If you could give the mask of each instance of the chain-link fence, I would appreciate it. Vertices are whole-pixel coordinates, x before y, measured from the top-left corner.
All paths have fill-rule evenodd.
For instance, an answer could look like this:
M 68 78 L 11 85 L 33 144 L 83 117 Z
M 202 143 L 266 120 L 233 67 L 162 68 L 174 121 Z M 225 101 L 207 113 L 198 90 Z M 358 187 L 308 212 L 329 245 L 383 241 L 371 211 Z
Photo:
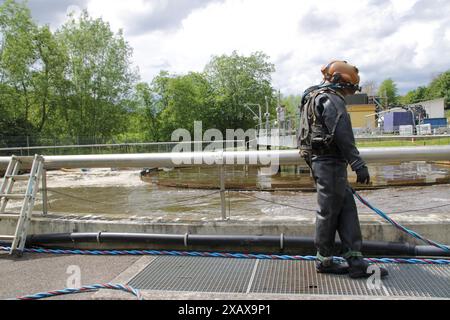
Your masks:
M 9 137 L 0 139 L 0 156 L 8 156 L 13 155 L 24 156 L 28 156 L 36 154 L 51 155 L 57 155 L 116 154 L 139 153 L 164 153 L 171 152 L 177 146 L 178 148 L 183 147 L 184 151 L 191 151 L 204 150 L 213 143 L 216 146 L 223 146 L 223 149 L 228 148 L 244 148 L 245 142 L 240 140 L 230 141 L 170 142 L 148 142 L 137 139 L 111 139 L 84 137 L 77 137 L 57 138 L 21 136 Z
M 421 136 L 382 136 L 366 137 L 362 136 L 356 137 L 357 146 L 370 148 L 371 147 L 398 147 L 427 146 L 450 145 L 450 135 Z

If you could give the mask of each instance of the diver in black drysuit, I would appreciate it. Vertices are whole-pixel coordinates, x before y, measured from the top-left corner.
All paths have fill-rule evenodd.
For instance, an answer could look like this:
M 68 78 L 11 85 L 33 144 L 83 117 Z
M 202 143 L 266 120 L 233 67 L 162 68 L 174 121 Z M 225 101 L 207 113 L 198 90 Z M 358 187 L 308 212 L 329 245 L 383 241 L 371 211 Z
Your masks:
M 319 149 L 312 149 L 311 167 L 316 185 L 319 209 L 317 213 L 315 242 L 318 253 L 317 271 L 321 273 L 329 273 L 342 274 L 349 273 L 352 278 L 368 277 L 372 274 L 367 273 L 368 264 L 363 258 L 361 251 L 362 243 L 362 235 L 356 206 L 352 190 L 347 181 L 347 166 L 350 165 L 352 170 L 357 173 L 357 182 L 369 184 L 370 180 L 369 172 L 355 145 L 355 140 L 349 115 L 346 109 L 346 102 L 341 94 L 333 90 L 328 90 L 316 96 L 314 107 L 318 124 L 322 126 L 322 130 L 333 136 L 331 142 Z M 348 265 L 336 263 L 332 258 L 335 251 L 335 238 L 337 230 L 342 244 L 341 253 L 347 261 Z M 387 275 L 387 271 L 381 268 L 381 276 Z

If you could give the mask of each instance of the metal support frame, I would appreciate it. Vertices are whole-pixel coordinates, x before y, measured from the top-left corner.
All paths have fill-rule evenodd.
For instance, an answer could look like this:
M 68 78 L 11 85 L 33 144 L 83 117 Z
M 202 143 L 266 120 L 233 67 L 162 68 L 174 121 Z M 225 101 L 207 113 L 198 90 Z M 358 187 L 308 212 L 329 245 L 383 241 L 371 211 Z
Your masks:
M 44 166 L 44 160 L 40 155 L 35 155 L 30 174 L 30 177 L 28 181 L 25 195 L 20 214 L 18 223 L 16 229 L 15 235 L 11 247 L 11 254 L 21 255 L 25 247 L 26 238 L 28 230 L 37 193 L 39 189 L 39 184 L 42 173 Z
M 9 163 L 4 175 L 2 184 L 0 188 L 0 194 L 10 194 L 14 185 L 15 180 L 10 178 L 9 177 L 17 175 L 19 171 L 20 163 L 16 156 L 12 156 L 10 159 Z M 4 213 L 9 199 L 8 197 L 1 197 L 0 206 L 0 213 Z
M 19 175 L 19 169 L 22 165 L 24 161 L 29 161 L 28 157 L 20 157 L 12 156 L 11 158 L 0 188 L 0 197 L 1 201 L 0 210 L 0 214 L 4 214 L 8 203 L 8 199 L 23 199 L 20 214 L 7 214 L 18 219 L 14 235 L 4 235 L 0 236 L 0 239 L 8 240 L 12 240 L 10 254 L 14 254 L 21 255 L 24 249 L 28 230 L 32 215 L 37 193 L 39 189 L 40 180 L 43 175 L 44 167 L 44 158 L 39 155 L 35 155 L 32 162 L 30 173 L 29 175 Z M 13 193 L 13 187 L 16 180 L 27 180 L 27 185 L 25 194 L 18 194 Z

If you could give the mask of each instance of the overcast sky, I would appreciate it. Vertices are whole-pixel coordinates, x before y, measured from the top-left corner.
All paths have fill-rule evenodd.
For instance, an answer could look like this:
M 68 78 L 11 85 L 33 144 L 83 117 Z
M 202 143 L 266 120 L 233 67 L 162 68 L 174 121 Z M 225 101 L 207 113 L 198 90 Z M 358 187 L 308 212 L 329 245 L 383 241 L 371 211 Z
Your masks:
M 41 24 L 48 23 L 54 30 L 62 24 L 68 11 L 86 8 L 93 17 L 100 17 L 109 22 L 114 30 L 123 29 L 127 40 L 134 49 L 134 62 L 139 68 L 142 80 L 150 81 L 161 69 L 180 74 L 190 71 L 201 71 L 212 55 L 229 54 L 234 50 L 246 55 L 256 51 L 262 51 L 269 55 L 276 68 L 273 78 L 274 86 L 285 94 L 297 94 L 307 87 L 321 80 L 320 67 L 333 59 L 346 60 L 360 68 L 362 81 L 374 81 L 378 84 L 389 76 L 396 82 L 402 94 L 420 85 L 426 85 L 434 76 L 450 68 L 450 0 L 369 0 L 357 1 L 315 0 L 109 0 L 28 0 L 34 18 Z

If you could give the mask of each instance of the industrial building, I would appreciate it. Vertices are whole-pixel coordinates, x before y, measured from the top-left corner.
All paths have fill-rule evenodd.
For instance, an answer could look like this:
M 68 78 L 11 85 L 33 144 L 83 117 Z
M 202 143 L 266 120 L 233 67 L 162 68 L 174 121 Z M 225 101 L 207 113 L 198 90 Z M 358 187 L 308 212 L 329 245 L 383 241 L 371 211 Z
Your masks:
M 371 130 L 379 127 L 385 133 L 397 133 L 401 132 L 402 127 L 410 126 L 413 133 L 418 126 L 429 126 L 429 131 L 437 129 L 443 128 L 447 128 L 447 120 L 445 117 L 445 99 L 441 98 L 422 102 L 405 106 L 397 106 L 389 110 L 382 111 L 381 107 L 373 97 L 370 97 L 366 94 L 357 94 L 346 97 L 347 109 L 351 118 L 353 128 L 355 132 L 368 129 Z
M 351 117 L 352 125 L 354 129 L 362 129 L 367 128 L 374 129 L 376 126 L 376 122 L 375 118 L 376 106 L 374 105 L 369 104 L 365 105 L 349 105 L 347 109 Z
M 408 107 L 411 107 L 416 105 L 420 105 L 425 109 L 429 119 L 433 119 L 444 118 L 445 116 L 445 100 L 444 98 L 441 98 L 437 99 L 425 101 L 411 105 L 408 105 Z
M 431 134 L 441 128 L 447 128 L 447 120 L 445 117 L 445 99 L 442 98 L 426 101 L 404 106 L 397 107 L 389 110 L 381 116 L 383 123 L 383 132 L 388 133 L 398 133 L 402 134 L 402 128 L 412 127 L 404 132 L 408 132 L 416 128 L 417 134 Z
M 358 94 L 346 97 L 347 106 L 347 110 L 349 113 L 351 118 L 353 129 L 358 130 L 366 129 L 367 128 L 372 129 L 376 128 L 376 104 L 369 103 L 369 99 L 367 94 Z

